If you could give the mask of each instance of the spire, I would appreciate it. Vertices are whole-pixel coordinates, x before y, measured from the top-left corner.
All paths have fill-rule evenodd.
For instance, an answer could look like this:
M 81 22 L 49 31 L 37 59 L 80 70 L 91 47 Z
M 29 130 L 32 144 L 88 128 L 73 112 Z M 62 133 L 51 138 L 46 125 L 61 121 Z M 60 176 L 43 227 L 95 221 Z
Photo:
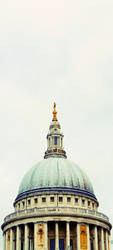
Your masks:
M 63 148 L 63 139 L 64 135 L 61 132 L 61 127 L 57 119 L 56 105 L 55 101 L 54 103 L 53 118 L 49 128 L 49 133 L 47 135 L 47 150 L 46 150 L 44 158 L 53 157 L 60 157 L 67 158 L 66 153 Z
M 57 121 L 57 116 L 56 107 L 56 103 L 54 101 L 54 107 L 53 116 L 53 120 L 51 121 Z

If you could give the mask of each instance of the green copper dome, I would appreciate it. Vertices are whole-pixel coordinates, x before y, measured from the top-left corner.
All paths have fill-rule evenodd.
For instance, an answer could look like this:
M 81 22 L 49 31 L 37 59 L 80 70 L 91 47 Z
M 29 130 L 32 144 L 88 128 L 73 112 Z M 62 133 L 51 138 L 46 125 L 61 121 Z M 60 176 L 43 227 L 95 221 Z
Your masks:
M 19 188 L 19 192 L 18 196 L 20 196 L 26 193 L 30 193 L 35 191 L 46 191 L 50 190 L 50 191 L 54 190 L 59 191 L 64 191 L 78 193 L 87 195 L 91 196 L 95 199 L 93 188 L 91 183 L 89 179 L 83 171 L 73 162 L 64 158 L 58 157 L 50 157 L 48 158 L 43 160 L 29 170 L 22 180 Z
M 94 194 L 93 188 L 89 179 L 86 175 L 76 164 L 69 160 L 67 160 L 66 152 L 64 151 L 63 142 L 63 135 L 61 132 L 61 127 L 57 119 L 56 104 L 57 103 L 54 103 L 54 107 L 52 123 L 50 124 L 49 131 L 47 135 L 47 149 L 45 153 L 44 160 L 41 161 L 36 165 L 30 169 L 24 177 L 20 185 L 18 195 L 16 199 L 17 200 L 26 196 L 33 195 L 37 193 L 38 192 L 58 192 L 75 193 L 78 195 L 84 195 L 92 198 L 96 200 L 96 198 Z

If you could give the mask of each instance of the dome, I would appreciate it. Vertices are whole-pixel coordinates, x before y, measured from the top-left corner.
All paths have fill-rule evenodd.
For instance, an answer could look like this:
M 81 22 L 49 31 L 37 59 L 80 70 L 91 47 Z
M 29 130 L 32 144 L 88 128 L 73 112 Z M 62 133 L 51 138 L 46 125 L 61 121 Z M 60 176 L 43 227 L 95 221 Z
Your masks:
M 53 118 L 49 128 L 49 131 L 47 135 L 47 149 L 45 153 L 44 159 L 31 168 L 23 178 L 19 188 L 18 197 L 17 195 L 16 201 L 26 196 L 33 195 L 34 195 L 38 192 L 43 192 L 41 193 L 50 192 L 73 193 L 78 195 L 83 196 L 89 197 L 97 201 L 96 197 L 95 197 L 92 185 L 89 179 L 85 173 L 73 162 L 67 159 L 66 153 L 63 146 L 63 139 L 64 135 L 61 132 L 61 127 L 57 119 L 56 105 L 54 102 L 54 105 Z
M 22 180 L 19 188 L 19 192 L 17 198 L 18 198 L 26 194 L 27 194 L 45 191 L 54 191 L 68 192 L 75 193 L 79 195 L 83 195 L 96 199 L 91 182 L 90 181 L 86 174 L 73 162 L 67 159 L 59 157 L 50 157 L 48 158 L 43 160 L 38 163 L 29 170 L 26 174 Z
M 3 235 L 4 238 L 3 245 L 4 250 L 47 250 L 78 250 L 82 249 L 93 250 L 106 250 L 110 249 L 110 231 L 112 227 L 107 216 L 99 212 L 98 211 L 99 204 L 95 196 L 91 182 L 85 173 L 81 168 L 72 161 L 68 160 L 66 152 L 63 146 L 63 142 L 64 136 L 61 132 L 61 126 L 57 119 L 56 104 L 54 104 L 53 118 L 47 134 L 47 147 L 43 159 L 30 169 L 28 171 L 23 178 L 20 184 L 18 194 L 14 202 L 14 212 L 6 216 L 2 225 Z

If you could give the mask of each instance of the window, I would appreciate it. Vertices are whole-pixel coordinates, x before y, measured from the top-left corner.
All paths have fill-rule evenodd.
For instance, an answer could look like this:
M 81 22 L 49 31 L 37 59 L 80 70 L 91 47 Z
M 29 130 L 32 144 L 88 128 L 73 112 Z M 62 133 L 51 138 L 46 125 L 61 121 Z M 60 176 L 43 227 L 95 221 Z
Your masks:
M 22 203 L 24 208 L 25 202 L 23 201 Z
M 28 203 L 29 206 L 31 202 L 29 198 Z
M 94 210 L 94 203 L 92 203 L 92 207 Z
M 90 205 L 90 201 L 88 201 L 88 208 Z
M 67 197 L 67 202 L 71 202 L 71 197 Z
M 57 136 L 55 136 L 54 139 L 54 145 L 57 145 Z
M 54 202 L 54 197 L 50 197 L 50 202 Z
M 42 199 L 42 202 L 46 202 L 46 198 L 44 196 Z
M 83 198 L 82 200 L 82 206 L 86 205 L 85 204 L 85 200 Z
M 63 197 L 59 197 L 59 202 L 63 202 Z
M 38 203 L 38 199 L 36 198 L 34 198 L 34 202 L 35 204 Z
M 78 198 L 75 198 L 75 203 L 78 203 Z
M 20 202 L 18 205 L 18 208 L 20 208 Z

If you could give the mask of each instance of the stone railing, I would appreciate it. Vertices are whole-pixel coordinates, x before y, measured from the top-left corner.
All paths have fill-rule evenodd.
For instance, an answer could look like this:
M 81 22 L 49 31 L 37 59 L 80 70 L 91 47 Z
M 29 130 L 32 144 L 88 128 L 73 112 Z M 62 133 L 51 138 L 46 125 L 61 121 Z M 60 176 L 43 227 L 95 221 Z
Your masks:
M 101 220 L 109 223 L 109 218 L 105 215 L 102 213 L 98 212 L 94 210 L 91 210 L 83 208 L 64 207 L 54 207 L 56 208 L 51 207 L 39 208 L 35 207 L 35 208 L 25 210 L 21 210 L 17 212 L 12 213 L 5 217 L 4 222 L 4 223 L 8 223 L 8 221 L 16 220 L 17 219 L 21 219 L 27 217 L 38 216 L 36 217 L 44 216 L 61 215 L 77 216 L 77 217 L 79 216 L 92 218 L 99 219 Z

